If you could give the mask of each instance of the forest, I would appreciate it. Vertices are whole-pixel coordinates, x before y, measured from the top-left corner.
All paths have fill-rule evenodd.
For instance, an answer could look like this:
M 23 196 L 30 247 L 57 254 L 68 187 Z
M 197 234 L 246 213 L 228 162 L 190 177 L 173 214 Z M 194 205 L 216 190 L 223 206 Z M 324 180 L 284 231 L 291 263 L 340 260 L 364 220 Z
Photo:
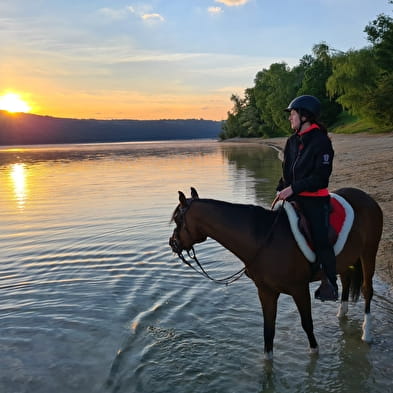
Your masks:
M 321 122 L 332 128 L 344 115 L 353 119 L 364 119 L 381 131 L 392 129 L 393 125 L 393 18 L 385 14 L 380 14 L 364 28 L 369 45 L 361 49 L 344 52 L 333 49 L 325 42 L 314 45 L 311 54 L 306 54 L 300 59 L 299 64 L 291 68 L 285 63 L 274 63 L 256 74 L 253 87 L 245 89 L 243 98 L 233 94 L 231 98 L 234 107 L 227 113 L 227 119 L 223 122 L 220 138 L 225 139 L 236 137 L 259 137 L 266 138 L 286 135 L 289 131 L 288 115 L 283 110 L 294 97 L 304 94 L 310 94 L 319 98 L 322 105 Z M 388 1 L 393 5 L 393 0 Z
M 220 131 L 221 123 L 217 121 L 199 119 L 159 120 L 111 120 L 77 119 L 58 118 L 24 113 L 11 113 L 0 110 L 0 145 L 19 145 L 42 144 L 122 142 L 184 139 L 217 138 Z

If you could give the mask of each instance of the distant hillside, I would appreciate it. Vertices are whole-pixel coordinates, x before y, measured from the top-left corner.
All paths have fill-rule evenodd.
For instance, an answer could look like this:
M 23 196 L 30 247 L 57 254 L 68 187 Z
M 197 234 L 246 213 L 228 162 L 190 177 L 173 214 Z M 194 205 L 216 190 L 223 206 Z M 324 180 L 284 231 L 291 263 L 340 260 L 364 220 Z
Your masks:
M 52 144 L 71 143 L 87 143 L 112 142 L 166 140 L 212 138 L 217 139 L 221 129 L 221 122 L 206 120 L 190 119 L 184 120 L 98 120 L 88 119 L 84 120 L 59 118 L 20 113 L 12 114 L 0 109 L 0 145 Z

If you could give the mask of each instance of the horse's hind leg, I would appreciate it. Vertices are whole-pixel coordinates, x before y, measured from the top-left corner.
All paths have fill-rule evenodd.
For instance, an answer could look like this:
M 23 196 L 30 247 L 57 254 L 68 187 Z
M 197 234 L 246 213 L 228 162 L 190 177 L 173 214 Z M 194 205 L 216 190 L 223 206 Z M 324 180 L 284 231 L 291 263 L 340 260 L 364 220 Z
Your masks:
M 300 289 L 292 294 L 300 315 L 301 319 L 301 323 L 303 328 L 307 335 L 309 341 L 310 349 L 311 353 L 318 353 L 318 345 L 313 332 L 313 324 L 311 308 L 311 302 L 309 288 L 306 284 L 305 286 Z
M 370 310 L 371 306 L 371 302 L 373 295 L 373 290 L 372 279 L 374 274 L 375 268 L 375 263 L 376 251 L 367 249 L 364 256 L 361 257 L 361 261 L 363 273 L 363 281 L 361 289 L 365 300 L 364 315 L 364 321 L 362 327 L 363 331 L 362 336 L 362 340 L 366 342 L 371 342 L 372 339 L 371 334 L 371 315 Z
M 343 272 L 345 273 L 340 274 L 340 278 L 342 286 L 341 302 L 339 308 L 337 315 L 337 317 L 342 317 L 346 315 L 348 311 L 348 306 L 349 294 L 350 290 L 351 276 L 349 271 Z

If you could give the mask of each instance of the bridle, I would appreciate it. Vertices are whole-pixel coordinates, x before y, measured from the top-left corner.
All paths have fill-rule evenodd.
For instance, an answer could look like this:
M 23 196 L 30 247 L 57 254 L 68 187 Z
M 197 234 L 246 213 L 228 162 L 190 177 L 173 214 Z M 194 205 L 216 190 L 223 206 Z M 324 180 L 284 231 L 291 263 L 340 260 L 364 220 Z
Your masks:
M 195 250 L 193 246 L 188 250 L 185 250 L 188 256 L 192 261 L 187 260 L 183 253 L 184 250 L 181 246 L 179 240 L 179 233 L 182 228 L 191 236 L 191 234 L 186 224 L 186 219 L 185 215 L 189 208 L 192 202 L 192 201 L 185 207 L 179 207 L 177 212 L 175 213 L 174 218 L 176 225 L 177 225 L 174 231 L 174 235 L 170 239 L 169 243 L 174 253 L 176 253 L 180 260 L 199 274 L 218 284 L 228 285 L 234 282 L 239 279 L 245 272 L 246 268 L 244 267 L 237 272 L 227 277 L 218 279 L 211 277 L 206 271 L 203 267 L 197 258 Z M 196 265 L 195 267 L 192 263 L 193 260 Z
M 176 253 L 180 260 L 199 274 L 218 284 L 228 285 L 240 279 L 246 271 L 246 267 L 244 267 L 235 273 L 227 277 L 221 279 L 217 279 L 210 276 L 203 267 L 197 258 L 195 250 L 193 246 L 188 250 L 186 250 L 188 257 L 196 263 L 196 268 L 192 263 L 192 261 L 188 261 L 183 254 L 184 249 L 181 246 L 179 240 L 179 233 L 181 229 L 184 229 L 191 238 L 191 234 L 186 224 L 186 218 L 185 216 L 192 202 L 192 200 L 184 207 L 179 207 L 173 218 L 177 226 L 174 231 L 175 238 L 171 236 L 169 243 L 174 253 Z M 268 240 L 273 232 L 274 228 L 278 221 L 282 209 L 279 209 L 278 212 L 270 229 L 261 242 L 260 247 L 257 249 L 254 260 L 257 257 L 262 247 Z M 278 197 L 276 197 L 271 208 L 272 211 L 278 199 Z

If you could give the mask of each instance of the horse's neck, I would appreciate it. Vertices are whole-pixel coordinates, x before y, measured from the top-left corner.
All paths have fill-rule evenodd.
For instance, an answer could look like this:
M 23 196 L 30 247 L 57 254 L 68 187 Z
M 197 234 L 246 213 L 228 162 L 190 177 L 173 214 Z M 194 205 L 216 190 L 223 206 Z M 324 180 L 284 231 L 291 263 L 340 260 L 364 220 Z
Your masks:
M 266 234 L 270 230 L 271 222 L 271 212 L 257 206 L 234 204 L 212 200 L 205 200 L 201 199 L 196 203 L 194 212 L 198 225 L 198 229 L 203 232 L 207 236 L 215 240 L 236 255 L 246 263 L 253 260 Z

